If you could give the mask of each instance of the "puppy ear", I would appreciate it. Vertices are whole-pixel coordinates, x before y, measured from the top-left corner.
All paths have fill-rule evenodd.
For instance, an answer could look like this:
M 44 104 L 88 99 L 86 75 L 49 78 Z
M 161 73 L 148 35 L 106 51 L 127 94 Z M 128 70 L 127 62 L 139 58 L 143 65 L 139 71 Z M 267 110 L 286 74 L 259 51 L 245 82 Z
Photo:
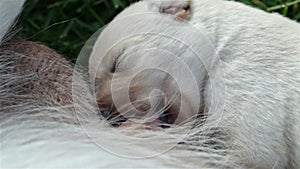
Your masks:
M 154 11 L 159 12 L 163 14 L 169 14 L 173 15 L 176 19 L 184 20 L 188 20 L 191 16 L 191 6 L 192 0 L 147 0 L 150 4 L 150 9 Z

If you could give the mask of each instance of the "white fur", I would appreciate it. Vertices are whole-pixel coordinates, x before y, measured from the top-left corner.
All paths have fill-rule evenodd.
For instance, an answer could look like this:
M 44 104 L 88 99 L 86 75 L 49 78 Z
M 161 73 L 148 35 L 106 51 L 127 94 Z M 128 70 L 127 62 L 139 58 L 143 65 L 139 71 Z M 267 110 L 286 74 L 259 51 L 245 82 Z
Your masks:
M 212 164 L 216 165 L 221 158 L 223 162 L 231 162 L 228 157 L 208 151 L 211 147 L 206 147 L 198 146 L 205 142 L 214 141 L 218 144 L 222 144 L 222 140 L 218 143 L 219 138 L 209 138 L 204 135 L 198 138 L 204 138 L 197 142 L 197 150 L 202 148 L 207 151 L 190 151 L 184 146 L 177 145 L 178 139 L 186 135 L 186 128 L 165 130 L 144 130 L 133 127 L 117 129 L 109 128 L 97 113 L 97 107 L 93 102 L 93 97 L 90 93 L 86 83 L 82 80 L 82 76 L 75 71 L 74 77 L 67 77 L 65 84 L 58 83 L 57 88 L 63 91 L 67 87 L 73 87 L 73 93 L 74 104 L 63 105 L 55 100 L 50 100 L 42 93 L 35 93 L 15 95 L 16 91 L 22 91 L 23 86 L 18 84 L 23 81 L 30 80 L 35 72 L 22 75 L 22 72 L 13 74 L 8 74 L 6 70 L 13 68 L 18 64 L 13 60 L 23 56 L 15 53 L 14 58 L 10 55 L 6 55 L 2 53 L 0 59 L 0 104 L 4 104 L 0 108 L 1 142 L 1 167 L 6 168 L 120 168 L 151 168 L 164 167 L 173 168 L 177 167 L 184 168 L 196 168 L 200 166 L 206 167 Z M 14 102 L 15 98 L 19 100 L 12 105 L 5 105 L 5 103 Z M 32 94 L 40 98 L 39 100 L 31 99 Z M 73 81 L 67 81 L 73 78 Z M 149 137 L 149 139 L 142 139 Z
M 232 150 L 224 154 L 231 157 L 232 162 L 246 168 L 300 168 L 300 45 L 300 25 L 277 14 L 269 14 L 236 2 L 219 0 L 193 0 L 192 5 L 192 19 L 186 22 L 175 20 L 173 16 L 166 14 L 160 14 L 157 9 L 153 9 L 153 1 L 147 1 L 136 3 L 121 13 L 104 29 L 97 42 L 90 59 L 90 72 L 92 80 L 96 77 L 98 81 L 106 81 L 106 75 L 117 58 L 118 62 L 116 77 L 120 82 L 133 75 L 144 67 L 158 66 L 163 67 L 180 77 L 185 78 L 188 74 L 180 74 L 181 67 L 168 58 L 164 52 L 154 52 L 146 49 L 152 49 L 157 48 L 174 53 L 187 64 L 196 78 L 197 84 L 204 99 L 200 98 L 205 107 L 204 112 L 208 117 L 205 126 L 212 125 L 221 129 L 228 137 L 226 144 Z M 172 86 L 163 86 L 162 82 L 165 77 L 153 71 L 149 73 L 141 80 L 142 84 L 150 86 L 161 86 L 161 88 L 172 88 Z M 183 93 L 193 105 L 198 104 L 197 100 L 193 102 L 188 86 L 193 82 L 186 80 Z M 170 37 L 174 37 L 181 40 L 199 54 L 202 62 L 185 46 Z M 192 146 L 198 142 L 191 135 Z M 173 5 L 172 1 L 165 1 L 165 5 Z M 207 130 L 199 126 L 196 130 Z M 202 32 L 205 36 L 201 36 L 197 31 Z M 224 161 L 220 161 L 221 165 L 225 165 Z M 161 1 L 155 1 L 161 6 Z
M 28 95 L 12 95 L 17 90 L 22 90 L 17 84 L 32 75 L 7 74 L 5 71 L 16 64 L 10 56 L 3 54 L 0 58 L 0 101 L 12 101 L 16 98 L 21 99 L 18 104 L 0 107 L 1 143 L 0 165 L 4 168 L 123 168 L 141 167 L 150 168 L 203 168 L 207 167 L 222 168 L 287 168 L 287 163 L 295 162 L 293 168 L 299 168 L 300 151 L 299 144 L 299 115 L 299 76 L 299 37 L 298 24 L 276 15 L 272 15 L 232 2 L 204 0 L 194 2 L 194 15 L 190 23 L 203 29 L 216 50 L 219 57 L 223 62 L 217 59 L 210 65 L 212 59 L 202 58 L 210 73 L 209 82 L 202 77 L 197 78 L 198 83 L 205 81 L 201 86 L 205 87 L 205 102 L 210 118 L 204 126 L 200 125 L 191 130 L 187 127 L 153 131 L 130 128 L 125 129 L 123 135 L 116 135 L 121 129 L 113 129 L 108 127 L 97 114 L 97 107 L 93 102 L 94 96 L 90 94 L 88 86 L 82 79 L 82 75 L 75 71 L 73 83 L 58 84 L 58 88 L 63 89 L 67 87 L 80 86 L 79 90 L 74 89 L 74 104 L 64 105 L 48 99 L 46 95 L 35 93 L 41 98 L 37 100 L 27 100 Z M 141 23 L 133 23 L 127 27 L 121 27 L 124 31 L 125 36 L 132 31 L 156 30 L 168 34 L 176 33 L 185 37 L 184 41 L 191 42 L 199 52 L 207 51 L 207 56 L 213 52 L 198 44 L 199 41 L 207 43 L 208 39 L 193 40 L 193 33 L 187 34 L 187 28 L 182 27 L 185 23 L 176 22 L 177 30 L 165 29 L 174 24 L 174 17 L 164 16 L 163 20 L 170 23 L 160 22 L 157 18 L 163 19 L 157 14 L 152 23 L 150 18 L 144 18 Z M 119 153 L 134 156 L 155 154 L 169 145 L 175 146 L 172 150 L 151 158 L 142 159 L 130 159 L 118 156 L 106 151 L 110 150 Z M 108 27 L 108 33 L 106 43 L 100 45 L 112 45 L 114 40 L 108 41 L 114 36 L 117 41 L 122 31 L 117 27 Z M 142 2 L 128 8 L 122 15 L 148 11 L 146 2 Z M 138 141 L 129 142 L 128 136 L 147 137 L 154 135 L 163 135 L 144 144 Z M 141 37 L 125 42 L 124 47 L 133 45 L 132 50 L 139 49 L 143 39 Z M 1 9 L 0 19 L 11 24 L 19 11 L 3 17 Z M 181 55 L 192 53 L 181 51 L 177 43 L 169 48 Z M 219 103 L 226 104 L 222 116 L 216 111 Z M 186 143 L 177 145 L 174 139 L 179 138 L 186 134 L 185 130 L 191 132 L 182 140 L 178 140 Z M 199 65 L 190 65 L 201 77 L 206 71 L 198 71 Z M 99 148 L 86 134 L 86 129 L 95 141 L 107 149 Z M 7 7 L 8 3 L 0 1 L 0 9 Z M 224 81 L 226 85 L 226 92 L 223 97 L 224 89 L 220 86 Z M 1 27 L 1 36 L 6 33 L 7 28 Z M 164 42 L 162 46 L 167 47 L 174 42 L 170 43 Z M 16 8 L 20 9 L 22 4 L 19 0 Z M 220 75 L 222 71 L 226 72 L 223 80 Z M 259 46 L 249 46 L 255 41 Z M 161 30 L 156 25 L 164 25 Z M 150 47 L 154 44 L 144 43 Z M 81 126 L 77 123 L 81 120 Z M 214 124 L 217 119 L 218 125 Z M 136 41 L 141 43 L 135 45 Z
M 63 105 L 52 98 L 44 92 L 33 88 L 31 93 L 22 93 L 23 90 L 29 90 L 22 83 L 27 83 L 37 77 L 37 72 L 31 69 L 20 72 L 11 71 L 18 67 L 22 68 L 24 63 L 17 61 L 24 57 L 28 57 L 13 51 L 1 51 L 0 58 L 0 117 L 1 135 L 0 168 L 7 168 L 122 168 L 131 168 L 135 167 L 144 168 L 173 168 L 177 167 L 184 168 L 196 168 L 200 166 L 206 167 L 216 163 L 222 158 L 222 162 L 230 161 L 228 157 L 217 154 L 210 156 L 211 152 L 191 151 L 184 146 L 177 145 L 178 139 L 186 135 L 184 128 L 178 131 L 170 129 L 168 132 L 161 130 L 156 131 L 137 129 L 133 127 L 120 130 L 109 128 L 98 113 L 97 107 L 93 101 L 94 97 L 90 93 L 87 83 L 83 81 L 83 76 L 74 69 L 74 78 L 64 74 L 52 74 L 59 79 L 66 79 L 63 83 L 60 80 L 56 85 L 58 90 L 68 92 L 69 87 L 73 89 L 73 97 L 74 103 Z M 8 23 L 12 23 L 19 11 L 8 15 L 3 16 L 1 11 L 1 18 Z M 218 141 L 218 138 L 207 138 L 207 136 L 202 136 L 201 142 L 208 141 Z M 8 2 L 1 1 L 1 9 L 7 7 L 14 7 Z M 140 139 L 130 139 L 133 137 L 144 138 L 150 137 L 149 141 L 141 142 Z M 41 71 L 51 71 L 53 65 L 50 64 Z M 19 10 L 23 1 L 14 1 Z M 1 29 L 1 34 L 6 34 L 7 29 Z M 66 64 L 61 69 L 71 69 Z M 206 145 L 203 149 L 210 149 Z M 45 92 L 49 89 L 44 88 Z M 27 64 L 23 67 L 29 67 Z M 72 93 L 66 93 L 68 96 Z M 196 147 L 200 149 L 201 145 Z M 131 158 L 123 156 L 131 156 Z

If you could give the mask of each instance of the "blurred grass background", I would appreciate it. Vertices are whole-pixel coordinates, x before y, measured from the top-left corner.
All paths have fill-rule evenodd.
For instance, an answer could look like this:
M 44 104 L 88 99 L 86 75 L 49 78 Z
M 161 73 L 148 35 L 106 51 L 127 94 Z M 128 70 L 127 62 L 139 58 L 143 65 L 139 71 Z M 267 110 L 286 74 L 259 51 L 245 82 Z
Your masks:
M 42 42 L 65 56 L 70 60 L 75 61 L 76 58 L 87 39 L 100 28 L 113 19 L 113 17 L 129 5 L 138 0 L 27 0 L 23 13 L 20 18 L 18 26 L 19 34 L 30 40 Z M 235 0 L 269 12 L 277 12 L 296 21 L 300 22 L 300 0 Z

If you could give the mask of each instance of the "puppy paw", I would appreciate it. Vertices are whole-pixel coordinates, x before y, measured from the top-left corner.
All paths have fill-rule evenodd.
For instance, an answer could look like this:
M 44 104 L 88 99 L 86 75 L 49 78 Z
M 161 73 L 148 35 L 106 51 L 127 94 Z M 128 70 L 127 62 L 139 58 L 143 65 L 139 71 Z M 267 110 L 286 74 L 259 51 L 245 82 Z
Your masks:
M 169 14 L 174 16 L 177 19 L 183 20 L 187 20 L 190 18 L 191 14 L 191 1 L 193 0 L 148 0 L 150 4 L 150 8 L 151 10 L 165 14 Z

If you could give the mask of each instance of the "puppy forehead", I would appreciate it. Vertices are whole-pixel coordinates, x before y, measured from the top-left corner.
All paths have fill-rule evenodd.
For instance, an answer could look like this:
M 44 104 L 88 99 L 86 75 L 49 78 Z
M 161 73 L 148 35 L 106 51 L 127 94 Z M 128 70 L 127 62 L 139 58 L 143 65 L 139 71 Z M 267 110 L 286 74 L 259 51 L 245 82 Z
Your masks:
M 105 55 L 116 46 L 120 47 L 120 42 L 129 39 L 137 39 L 132 37 L 151 32 L 153 33 L 171 32 L 172 30 L 179 29 L 180 22 L 176 22 L 172 17 L 167 17 L 159 13 L 155 12 L 151 12 L 149 9 L 149 3 L 146 1 L 142 1 L 132 5 L 120 13 L 112 22 L 108 24 L 106 28 L 102 31 L 95 44 L 90 58 L 89 63 L 90 74 L 95 77 L 95 75 L 100 59 L 104 58 Z M 125 43 L 126 47 L 132 44 L 126 44 Z M 171 31 L 171 27 L 174 26 Z M 119 51 L 122 52 L 122 50 Z

